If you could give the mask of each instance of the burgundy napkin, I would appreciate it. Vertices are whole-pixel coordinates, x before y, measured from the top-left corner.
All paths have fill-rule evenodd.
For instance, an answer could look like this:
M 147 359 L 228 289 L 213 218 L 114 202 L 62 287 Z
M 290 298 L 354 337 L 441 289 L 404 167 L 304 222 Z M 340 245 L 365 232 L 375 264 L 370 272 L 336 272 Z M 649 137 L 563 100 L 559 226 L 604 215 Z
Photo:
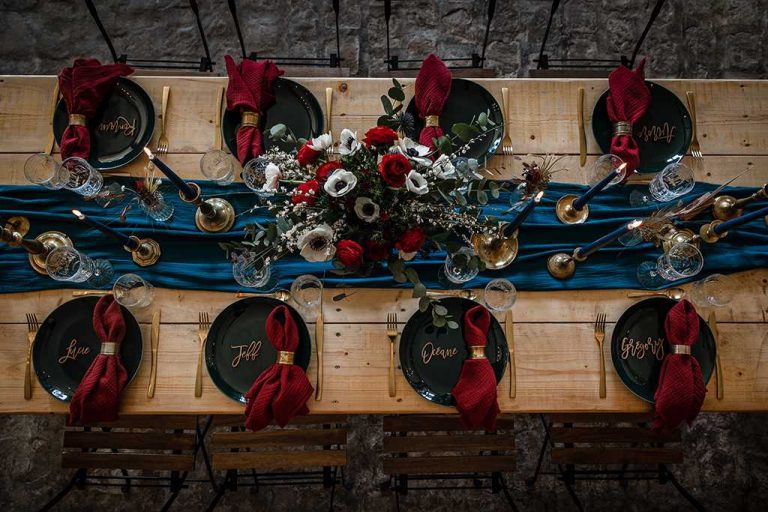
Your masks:
M 77 59 L 72 67 L 63 68 L 58 77 L 60 91 L 70 115 L 83 115 L 86 119 L 94 116 L 115 85 L 119 77 L 129 75 L 134 72 L 131 67 L 124 64 L 113 64 L 101 65 L 97 59 Z M 62 136 L 60 146 L 63 159 L 74 156 L 86 159 L 90 156 L 91 145 L 90 132 L 86 126 L 70 124 L 65 130 Z
M 477 359 L 467 358 L 463 364 L 459 379 L 452 391 L 462 423 L 468 428 L 474 429 L 483 426 L 489 433 L 496 430 L 496 418 L 500 411 L 497 400 L 497 382 L 492 366 L 487 358 L 481 358 Z M 490 314 L 483 306 L 479 305 L 467 311 L 464 317 L 464 333 L 465 341 L 468 347 L 485 347 L 491 320 Z
M 670 352 L 663 361 L 655 397 L 655 414 L 653 430 L 669 430 L 677 428 L 684 420 L 691 424 L 699 412 L 705 399 L 706 391 L 699 362 L 694 356 Z M 685 300 L 681 300 L 668 312 L 665 322 L 665 329 L 668 341 L 672 346 L 676 345 L 693 346 L 698 339 L 700 319 L 693 305 Z
M 102 343 L 117 343 L 117 348 L 114 355 L 98 354 L 90 366 L 71 399 L 69 419 L 69 424 L 86 424 L 113 421 L 117 421 L 120 395 L 128 380 L 128 376 L 119 356 L 119 348 L 126 335 L 126 325 L 121 308 L 112 295 L 105 295 L 98 300 L 93 313 L 93 328 Z
M 629 122 L 633 125 L 642 118 L 651 102 L 651 92 L 645 83 L 644 74 L 644 65 L 647 60 L 643 59 L 634 72 L 623 64 L 609 74 L 609 94 L 607 98 L 607 111 L 609 119 L 614 124 L 621 121 Z M 620 157 L 628 165 L 624 175 L 626 180 L 640 164 L 639 148 L 631 134 L 612 136 L 610 152 Z
M 295 416 L 308 414 L 306 403 L 314 391 L 303 369 L 293 364 L 282 364 L 274 363 L 259 375 L 245 396 L 247 403 L 245 411 L 246 418 L 245 426 L 254 431 L 264 428 L 274 419 L 282 428 Z M 299 341 L 298 328 L 288 308 L 282 305 L 274 308 L 269 315 L 266 322 L 266 333 L 271 344 L 279 351 L 296 352 Z
M 451 73 L 442 61 L 435 54 L 430 54 L 423 62 L 415 82 L 414 97 L 418 113 L 421 118 L 441 115 L 451 90 L 452 78 Z M 438 126 L 426 127 L 421 130 L 418 143 L 435 150 L 433 139 L 443 135 L 443 130 Z
M 229 79 L 226 93 L 227 105 L 227 110 L 239 109 L 240 112 L 254 112 L 263 118 L 268 108 L 275 103 L 274 84 L 275 80 L 284 73 L 271 61 L 256 61 L 249 59 L 244 59 L 238 66 L 228 54 L 224 59 Z M 237 156 L 241 164 L 245 164 L 249 160 L 262 154 L 263 150 L 261 128 L 252 126 L 241 126 L 238 130 L 236 138 L 237 144 Z

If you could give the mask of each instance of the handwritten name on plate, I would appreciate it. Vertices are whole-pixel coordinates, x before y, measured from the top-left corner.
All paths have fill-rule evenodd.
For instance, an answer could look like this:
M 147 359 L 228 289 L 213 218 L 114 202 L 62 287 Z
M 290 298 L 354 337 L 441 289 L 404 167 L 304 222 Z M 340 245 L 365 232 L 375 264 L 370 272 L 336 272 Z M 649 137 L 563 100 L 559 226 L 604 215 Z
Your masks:
M 63 364 L 70 360 L 75 361 L 80 355 L 86 355 L 90 353 L 90 347 L 86 346 L 77 346 L 77 339 L 72 339 L 70 343 L 66 349 L 65 354 L 58 359 L 58 364 Z
M 643 126 L 637 137 L 645 142 L 651 141 L 654 142 L 664 141 L 668 144 L 671 143 L 675 136 L 676 126 L 671 126 L 666 122 L 659 126 L 656 125 L 652 126 Z
M 121 133 L 126 137 L 134 137 L 136 130 L 136 118 L 130 121 L 123 116 L 119 116 L 111 121 L 104 121 L 97 126 L 97 131 L 116 134 Z
M 455 357 L 458 353 L 458 348 L 448 348 L 436 346 L 432 341 L 426 343 L 422 349 L 421 355 L 424 365 L 428 364 L 436 357 L 445 360 Z
M 231 346 L 232 349 L 237 351 L 231 363 L 232 368 L 236 368 L 242 360 L 249 361 L 254 361 L 259 357 L 262 346 L 262 340 L 252 341 L 248 344 L 239 345 L 235 346 Z
M 655 339 L 648 337 L 645 341 L 624 337 L 621 343 L 621 357 L 624 361 L 631 356 L 641 360 L 647 355 L 655 356 L 659 360 L 664 359 L 664 338 L 659 338 Z

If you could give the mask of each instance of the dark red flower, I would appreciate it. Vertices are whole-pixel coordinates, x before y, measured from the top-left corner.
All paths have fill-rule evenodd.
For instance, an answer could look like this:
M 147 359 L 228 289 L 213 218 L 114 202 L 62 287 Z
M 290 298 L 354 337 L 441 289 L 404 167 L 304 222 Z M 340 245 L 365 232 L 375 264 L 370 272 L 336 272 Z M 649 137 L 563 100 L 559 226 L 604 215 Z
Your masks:
M 388 259 L 391 250 L 391 246 L 389 243 L 382 241 L 376 242 L 378 241 L 368 240 L 366 244 L 368 254 L 368 258 L 372 261 L 378 261 Z
M 323 164 L 317 169 L 315 177 L 320 183 L 324 183 L 333 171 L 337 169 L 343 168 L 343 164 L 339 161 L 330 161 Z
M 395 243 L 395 247 L 406 253 L 416 252 L 422 247 L 425 241 L 426 237 L 424 230 L 421 227 L 417 226 L 404 231 L 401 235 L 399 240 Z
M 314 180 L 309 180 L 297 186 L 294 191 L 291 199 L 294 204 L 304 203 L 310 206 L 314 205 L 316 201 L 319 188 L 318 180 Z
M 315 162 L 322 152 L 315 150 L 309 146 L 309 143 L 305 143 L 299 150 L 296 159 L 301 166 L 305 166 Z
M 365 135 L 364 142 L 368 147 L 376 146 L 379 147 L 384 146 L 389 147 L 399 138 L 396 132 L 390 128 L 385 126 L 377 126 L 367 131 Z
M 358 268 L 363 262 L 363 247 L 355 241 L 349 240 L 341 240 L 336 245 L 336 257 L 346 268 Z
M 398 153 L 384 155 L 378 166 L 380 174 L 385 182 L 389 185 L 396 188 L 402 187 L 405 184 L 406 176 L 412 169 L 410 161 L 403 155 Z

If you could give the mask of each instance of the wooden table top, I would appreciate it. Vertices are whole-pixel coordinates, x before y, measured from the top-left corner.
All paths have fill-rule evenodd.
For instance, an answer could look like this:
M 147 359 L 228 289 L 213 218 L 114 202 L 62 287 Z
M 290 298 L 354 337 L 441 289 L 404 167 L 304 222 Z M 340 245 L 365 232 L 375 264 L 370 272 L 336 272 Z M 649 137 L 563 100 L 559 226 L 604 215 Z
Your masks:
M 500 382 L 499 401 L 502 412 L 634 412 L 648 410 L 650 405 L 633 396 L 622 384 L 611 366 L 610 344 L 606 342 L 607 397 L 599 399 L 599 356 L 592 329 L 596 312 L 608 314 L 607 340 L 620 313 L 638 299 L 627 299 L 627 290 L 519 292 L 514 308 L 517 379 L 517 397 L 508 399 L 508 375 Z M 332 302 L 336 289 L 325 293 L 324 393 L 321 402 L 310 399 L 309 408 L 314 413 L 439 413 L 450 409 L 427 402 L 410 388 L 401 373 L 397 371 L 397 395 L 390 398 L 387 391 L 388 345 L 385 322 L 387 313 L 396 312 L 403 323 L 418 307 L 409 290 L 361 289 L 342 301 Z M 243 406 L 220 393 L 205 373 L 202 398 L 193 397 L 199 343 L 196 335 L 198 311 L 206 311 L 213 317 L 236 299 L 233 293 L 159 289 L 152 306 L 136 314 L 144 333 L 144 363 L 123 396 L 122 414 L 205 414 L 242 412 Z M 768 181 L 768 82 L 748 80 L 658 80 L 682 98 L 688 90 L 696 92 L 699 138 L 705 156 L 703 165 L 685 160 L 696 169 L 698 181 L 721 183 L 745 169 L 752 169 L 737 184 L 758 186 Z M 586 172 L 600 151 L 591 133 L 591 106 L 607 87 L 607 80 L 477 79 L 501 102 L 501 87 L 511 88 L 511 134 L 516 154 L 562 154 L 568 172 L 557 175 L 558 181 L 586 183 Z M 719 348 L 724 372 L 724 399 L 716 400 L 712 378 L 704 408 L 708 411 L 768 411 L 768 268 L 735 274 L 735 298 L 728 306 L 716 309 L 720 333 Z M 163 85 L 172 86 L 166 127 L 170 145 L 167 161 L 184 177 L 199 179 L 199 159 L 214 143 L 217 91 L 227 85 L 224 77 L 133 77 L 151 96 L 158 114 Z M 68 405 L 52 398 L 34 380 L 32 400 L 23 400 L 23 378 L 26 353 L 26 313 L 36 313 L 40 319 L 72 296 L 72 290 L 59 290 L 0 295 L 0 413 L 64 413 Z M 55 77 L 0 76 L 0 184 L 24 184 L 23 163 L 30 154 L 42 151 L 50 132 L 50 106 Z M 333 89 L 332 129 L 336 137 L 345 126 L 362 133 L 375 124 L 381 112 L 379 98 L 391 84 L 389 79 L 341 78 L 298 79 L 324 104 L 325 88 Z M 156 394 L 153 399 L 145 398 L 150 369 L 149 322 L 155 310 L 162 309 Z M 589 159 L 586 168 L 578 167 L 577 88 L 586 89 L 586 120 Z M 499 156 L 488 163 L 504 178 L 521 175 L 521 160 Z M 140 175 L 144 162 L 138 161 L 114 172 Z M 310 381 L 315 383 L 316 363 L 314 356 L 308 370 Z M 409 97 L 413 79 L 403 79 Z

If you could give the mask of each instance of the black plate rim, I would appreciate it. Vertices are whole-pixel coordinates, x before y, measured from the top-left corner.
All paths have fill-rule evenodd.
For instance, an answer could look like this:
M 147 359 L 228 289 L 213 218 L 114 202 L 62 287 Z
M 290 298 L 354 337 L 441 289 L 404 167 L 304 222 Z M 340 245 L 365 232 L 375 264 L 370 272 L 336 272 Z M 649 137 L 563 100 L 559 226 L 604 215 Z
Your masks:
M 418 389 L 415 382 L 411 379 L 404 369 L 409 366 L 407 363 L 407 344 L 402 341 L 409 339 L 406 335 L 408 329 L 415 329 L 416 320 L 417 316 L 426 314 L 417 310 L 408 320 L 403 328 L 400 336 L 399 351 L 398 356 L 401 368 L 401 372 L 410 386 L 419 396 L 432 403 L 443 406 L 450 407 L 455 407 L 455 401 L 451 395 L 449 403 L 438 401 L 431 399 L 423 392 Z M 501 325 L 495 317 L 492 312 L 489 311 L 491 318 L 491 324 L 489 331 L 498 333 L 502 338 L 496 341 L 502 349 L 502 357 L 500 363 L 500 368 L 497 370 L 492 362 L 496 376 L 497 385 L 502 379 L 510 356 L 506 338 Z M 455 302 L 461 305 L 467 310 L 472 307 L 479 305 L 478 303 L 469 299 L 458 297 L 447 297 L 442 299 L 438 302 L 445 304 Z M 462 322 L 464 318 L 455 320 L 458 322 Z
M 241 299 L 230 304 L 216 316 L 210 327 L 204 350 L 205 363 L 208 374 L 215 386 L 221 393 L 234 401 L 242 404 L 246 403 L 244 397 L 238 398 L 224 389 L 222 385 L 234 390 L 232 386 L 225 382 L 220 373 L 212 371 L 213 362 L 213 344 L 208 342 L 221 327 L 223 320 L 218 321 L 235 309 L 248 307 L 253 303 L 264 303 L 269 305 L 273 308 L 282 305 L 287 307 L 295 320 L 301 320 L 298 324 L 300 344 L 297 353 L 302 348 L 301 339 L 307 339 L 307 354 L 305 364 L 301 364 L 302 356 L 296 356 L 296 363 L 306 372 L 312 357 L 312 342 L 306 322 L 297 310 L 285 302 L 269 297 L 250 297 Z
M 642 300 L 632 305 L 624 311 L 614 325 L 611 341 L 611 358 L 614 369 L 620 380 L 627 390 L 640 399 L 651 404 L 655 404 L 655 400 L 646 398 L 638 393 L 627 384 L 624 379 L 624 375 L 617 369 L 620 367 L 620 357 L 618 354 L 618 342 L 620 344 L 617 326 L 621 324 L 626 317 L 634 313 L 634 310 L 645 306 L 648 302 L 671 303 L 678 303 L 673 299 L 662 297 L 654 297 Z M 700 331 L 702 327 L 713 341 L 711 345 L 713 350 L 712 355 L 712 360 L 715 361 L 717 350 L 717 345 L 714 341 L 714 336 L 706 322 L 697 312 L 700 322 Z M 703 380 L 706 387 L 714 374 L 714 363 L 708 375 L 703 375 Z
M 140 346 L 138 363 L 133 373 L 129 375 L 124 389 L 130 385 L 137 375 L 143 361 L 143 347 L 144 349 L 143 336 L 141 330 L 141 326 L 132 313 L 125 307 L 121 305 L 121 309 L 126 320 L 126 324 L 133 323 L 139 335 L 138 341 Z M 32 363 L 36 379 L 42 388 L 51 396 L 57 400 L 67 403 L 71 402 L 71 397 L 65 400 L 53 394 L 52 389 L 43 382 L 40 377 L 37 366 L 33 362 L 38 358 L 34 357 L 37 352 L 38 342 L 38 338 L 41 334 L 42 328 L 38 330 L 33 343 L 31 363 Z M 50 317 L 53 314 L 59 309 L 72 302 L 78 301 L 85 302 L 94 301 L 94 307 L 97 300 L 98 302 L 98 297 L 88 296 L 71 299 L 59 305 L 47 315 L 45 319 L 40 325 L 44 325 Z M 131 328 L 127 326 L 127 331 Z

